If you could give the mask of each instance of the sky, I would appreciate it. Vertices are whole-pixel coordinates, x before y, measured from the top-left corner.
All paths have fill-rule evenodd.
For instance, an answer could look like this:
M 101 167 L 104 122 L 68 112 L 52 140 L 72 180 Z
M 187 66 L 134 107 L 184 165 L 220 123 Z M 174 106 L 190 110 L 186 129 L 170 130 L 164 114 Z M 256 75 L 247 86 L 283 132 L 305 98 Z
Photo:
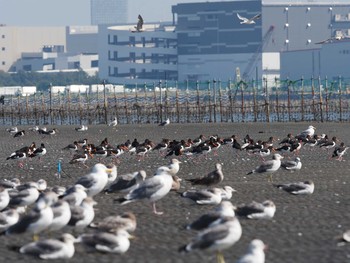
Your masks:
M 90 25 L 90 0 L 0 0 L 0 24 L 5 24 L 11 26 L 55 26 L 78 25 Z M 131 23 L 136 22 L 138 14 L 142 14 L 145 21 L 153 22 L 162 21 L 172 21 L 171 6 L 179 3 L 200 2 L 204 2 L 207 0 L 128 0 L 129 7 L 128 8 L 128 22 Z

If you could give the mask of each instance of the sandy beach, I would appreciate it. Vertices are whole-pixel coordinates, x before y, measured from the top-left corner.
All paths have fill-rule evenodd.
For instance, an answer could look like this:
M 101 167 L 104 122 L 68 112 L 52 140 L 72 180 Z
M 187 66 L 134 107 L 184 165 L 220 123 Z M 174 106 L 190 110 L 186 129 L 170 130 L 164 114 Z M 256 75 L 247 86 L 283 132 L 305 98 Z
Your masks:
M 229 249 L 224 251 L 226 262 L 234 262 L 245 253 L 249 242 L 256 237 L 262 240 L 269 246 L 266 252 L 266 262 L 331 263 L 350 262 L 350 244 L 338 246 L 335 238 L 350 228 L 350 151 L 345 155 L 343 161 L 329 160 L 331 153 L 319 148 L 312 150 L 302 148 L 299 155 L 303 164 L 301 171 L 292 172 L 280 169 L 273 176 L 273 183 L 286 183 L 310 180 L 315 181 L 315 191 L 312 195 L 294 196 L 274 187 L 264 174 L 245 175 L 262 162 L 258 157 L 235 151 L 229 145 L 223 145 L 218 150 L 217 155 L 210 153 L 206 159 L 189 158 L 185 156 L 177 158 L 182 162 L 178 176 L 183 179 L 195 178 L 214 170 L 216 162 L 221 162 L 225 178 L 219 187 L 228 185 L 237 190 L 230 201 L 235 205 L 270 199 L 276 204 L 276 212 L 273 220 L 251 220 L 239 218 L 243 231 L 241 239 Z M 296 135 L 311 125 L 315 126 L 317 134 L 326 134 L 330 137 L 335 136 L 346 145 L 350 145 L 349 130 L 349 123 L 248 123 L 172 124 L 160 128 L 156 124 L 107 126 L 103 125 L 90 126 L 86 132 L 76 132 L 73 126 L 47 126 L 48 129 L 57 128 L 59 133 L 52 136 L 43 136 L 29 130 L 27 126 L 17 127 L 26 130 L 26 135 L 19 139 L 10 135 L 4 126 L 0 131 L 0 138 L 1 179 L 17 177 L 23 182 L 41 179 L 47 180 L 49 186 L 58 185 L 68 186 L 72 184 L 81 176 L 87 173 L 88 169 L 78 165 L 69 164 L 71 157 L 70 153 L 61 149 L 74 141 L 87 138 L 89 143 L 99 144 L 104 138 L 108 138 L 109 144 L 116 145 L 135 138 L 142 143 L 146 138 L 158 143 L 163 138 L 180 140 L 197 137 L 202 134 L 208 136 L 216 134 L 223 138 L 238 134 L 240 141 L 247 133 L 256 140 L 266 140 L 271 136 L 276 137 L 275 146 L 289 133 Z M 97 200 L 95 222 L 111 214 L 120 214 L 125 211 L 132 211 L 137 216 L 137 228 L 129 250 L 122 255 L 96 253 L 87 253 L 80 244 L 76 244 L 76 252 L 73 258 L 63 262 L 216 262 L 216 254 L 203 251 L 199 251 L 183 254 L 178 252 L 179 247 L 191 241 L 198 233 L 184 229 L 184 226 L 215 207 L 213 206 L 192 204 L 181 198 L 177 192 L 171 192 L 157 203 L 157 209 L 165 213 L 159 216 L 152 213 L 151 203 L 145 202 L 136 202 L 120 206 L 114 199 L 123 195 L 117 194 L 99 194 L 93 199 Z M 151 176 L 159 166 L 169 164 L 170 157 L 164 158 L 156 151 L 148 153 L 144 160 L 139 161 L 136 156 L 126 153 L 121 156 L 118 166 L 118 175 L 143 169 Z M 10 236 L 0 235 L 0 250 L 3 261 L 22 262 L 35 262 L 39 260 L 27 255 L 23 255 L 14 249 L 31 241 L 32 237 L 28 234 Z M 36 158 L 27 161 L 23 168 L 19 168 L 16 161 L 5 159 L 14 151 L 33 142 L 37 145 L 44 143 L 48 153 L 40 161 Z M 57 178 L 57 160 L 62 158 L 62 179 Z M 62 232 L 74 233 L 72 228 L 68 227 L 61 231 L 49 234 L 53 237 L 59 237 Z M 191 185 L 183 180 L 179 192 L 190 189 Z M 91 167 L 98 162 L 98 158 L 88 159 L 86 164 Z M 49 233 L 42 233 L 40 239 L 48 238 Z M 91 232 L 92 228 L 84 231 Z

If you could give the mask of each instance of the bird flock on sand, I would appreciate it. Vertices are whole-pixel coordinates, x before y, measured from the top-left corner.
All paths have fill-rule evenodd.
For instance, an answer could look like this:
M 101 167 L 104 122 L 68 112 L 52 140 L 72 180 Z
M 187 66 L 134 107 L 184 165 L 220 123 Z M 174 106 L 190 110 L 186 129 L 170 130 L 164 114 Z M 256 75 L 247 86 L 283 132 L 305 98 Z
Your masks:
M 116 206 L 120 205 L 127 206 L 132 210 L 132 203 L 144 200 L 150 204 L 153 214 L 160 216 L 164 213 L 172 213 L 169 209 L 160 212 L 155 205 L 173 191 L 183 200 L 184 209 L 196 205 L 211 207 L 208 211 L 186 225 L 183 231 L 192 230 L 196 233 L 192 240 L 184 240 L 183 244 L 179 244 L 179 253 L 187 253 L 194 251 L 211 251 L 216 253 L 217 262 L 225 262 L 223 252 L 239 241 L 242 235 L 240 220 L 272 220 L 277 210 L 275 203 L 271 200 L 252 201 L 245 204 L 235 204 L 231 202 L 232 196 L 240 193 L 230 185 L 225 184 L 225 164 L 217 162 L 213 164 L 212 170 L 203 175 L 182 176 L 180 167 L 189 163 L 196 165 L 210 160 L 210 156 L 218 155 L 223 148 L 230 149 L 233 160 L 249 160 L 254 159 L 261 163 L 256 167 L 247 165 L 246 177 L 253 178 L 259 174 L 265 174 L 272 189 L 276 188 L 292 195 L 312 195 L 316 187 L 312 180 L 277 183 L 273 179 L 272 175 L 283 169 L 297 174 L 302 168 L 302 152 L 311 153 L 316 149 L 322 149 L 328 159 L 343 161 L 348 147 L 336 137 L 324 134 L 318 135 L 314 126 L 310 125 L 307 129 L 295 135 L 287 134 L 286 138 L 279 140 L 272 136 L 266 140 L 253 138 L 247 134 L 241 141 L 236 134 L 223 139 L 217 135 L 200 135 L 196 138 L 178 139 L 163 138 L 158 142 L 154 142 L 149 139 L 142 141 L 127 139 L 124 143 L 113 144 L 106 138 L 95 144 L 91 143 L 87 136 L 88 126 L 75 127 L 78 135 L 87 138 L 75 140 L 67 146 L 62 145 L 61 152 L 68 158 L 67 165 L 77 166 L 84 174 L 77 177 L 74 184 L 49 186 L 45 180 L 21 182 L 18 178 L 3 178 L 0 183 L 0 229 L 3 234 L 11 236 L 26 233 L 33 235 L 33 241 L 15 248 L 21 253 L 33 255 L 42 259 L 70 258 L 74 256 L 76 243 L 82 245 L 87 251 L 94 252 L 123 254 L 128 251 L 137 225 L 135 213 L 129 211 L 115 215 L 110 215 L 99 221 L 95 221 L 96 195 L 102 195 L 112 199 Z M 31 145 L 15 150 L 7 156 L 7 162 L 14 160 L 18 162 L 18 169 L 26 169 L 34 156 L 40 163 L 51 151 L 45 148 L 45 143 L 41 142 L 39 148 L 34 141 Z M 156 168 L 151 176 L 147 176 L 145 169 L 124 174 L 117 174 L 117 166 L 129 163 L 133 160 L 140 163 L 150 155 L 157 156 L 164 164 Z M 236 262 L 264 263 L 266 246 L 261 239 L 253 239 L 247 246 L 247 253 Z M 44 128 L 35 127 L 21 136 L 30 136 L 34 133 L 38 133 L 38 138 L 49 140 L 47 134 L 53 139 L 60 137 L 57 128 L 50 131 Z M 58 238 L 40 238 L 47 233 L 52 234 L 59 231 L 62 235 Z M 15 127 L 6 130 L 17 140 L 19 130 Z M 340 239 L 342 243 L 350 241 L 350 233 L 346 232 Z M 168 119 L 157 128 L 164 129 L 171 123 Z M 118 124 L 115 118 L 108 126 L 112 129 Z

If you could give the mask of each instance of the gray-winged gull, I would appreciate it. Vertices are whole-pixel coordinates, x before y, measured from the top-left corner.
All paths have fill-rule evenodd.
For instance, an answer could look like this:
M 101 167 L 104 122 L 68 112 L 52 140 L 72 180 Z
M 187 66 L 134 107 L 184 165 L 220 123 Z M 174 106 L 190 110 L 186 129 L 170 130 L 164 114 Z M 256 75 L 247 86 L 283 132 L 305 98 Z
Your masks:
M 247 253 L 240 258 L 237 262 L 238 263 L 264 263 L 265 261 L 265 253 L 266 245 L 259 239 L 255 239 L 250 242 Z
M 313 181 L 309 180 L 302 182 L 291 183 L 283 184 L 277 184 L 275 185 L 276 187 L 285 191 L 291 194 L 297 195 L 308 194 L 312 194 L 314 191 L 314 185 Z
M 274 216 L 276 209 L 274 202 L 270 200 L 266 200 L 265 202 L 259 203 L 254 201 L 249 204 L 245 204 L 238 206 L 235 210 L 236 215 L 244 217 L 251 219 L 272 219 Z

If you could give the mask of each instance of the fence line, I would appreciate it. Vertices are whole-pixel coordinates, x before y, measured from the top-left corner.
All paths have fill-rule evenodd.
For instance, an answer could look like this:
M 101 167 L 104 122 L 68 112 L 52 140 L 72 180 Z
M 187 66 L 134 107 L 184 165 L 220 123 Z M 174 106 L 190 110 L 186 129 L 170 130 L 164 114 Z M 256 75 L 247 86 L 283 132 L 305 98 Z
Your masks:
M 103 90 L 103 95 L 99 92 L 93 93 L 55 93 L 45 92 L 24 97 L 20 96 L 6 96 L 1 107 L 0 121 L 5 125 L 51 125 L 106 124 L 116 116 L 120 124 L 143 123 L 159 123 L 168 118 L 173 122 L 182 123 L 205 122 L 277 122 L 300 121 L 346 121 L 350 119 L 349 96 L 347 85 L 343 85 L 340 81 L 329 84 L 325 81 L 323 85 L 319 79 L 317 88 L 313 79 L 307 84 L 301 79 L 295 81 L 287 80 L 271 87 L 264 82 L 259 86 L 254 83 L 246 83 L 242 81 L 237 83 L 216 81 L 201 83 L 196 83 L 194 87 L 189 88 L 188 81 L 184 87 L 179 88 L 177 83 L 171 89 L 165 82 L 163 86 L 156 87 L 155 84 L 140 86 L 133 89 L 127 88 L 121 93 Z

